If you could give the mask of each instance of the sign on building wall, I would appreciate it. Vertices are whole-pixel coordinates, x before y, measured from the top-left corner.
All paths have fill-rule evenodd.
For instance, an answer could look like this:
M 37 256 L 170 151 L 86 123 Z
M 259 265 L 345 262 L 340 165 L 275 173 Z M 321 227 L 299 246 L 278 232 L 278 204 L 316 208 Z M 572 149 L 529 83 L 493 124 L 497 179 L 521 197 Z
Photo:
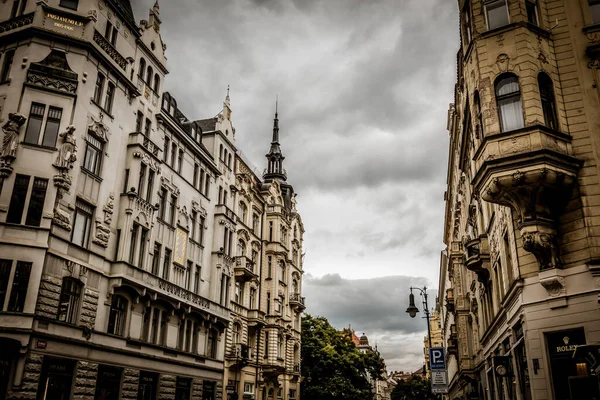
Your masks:
M 431 381 L 432 393 L 448 394 L 448 382 L 446 360 L 445 353 L 445 349 L 441 347 L 434 347 L 429 349 L 429 354 L 431 377 Z

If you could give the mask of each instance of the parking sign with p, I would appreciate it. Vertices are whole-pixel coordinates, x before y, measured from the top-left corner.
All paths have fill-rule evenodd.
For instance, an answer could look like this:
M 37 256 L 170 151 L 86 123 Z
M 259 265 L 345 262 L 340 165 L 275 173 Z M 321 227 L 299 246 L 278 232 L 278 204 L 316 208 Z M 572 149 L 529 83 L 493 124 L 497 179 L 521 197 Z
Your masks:
M 445 353 L 444 348 L 440 347 L 433 347 L 429 349 L 430 370 L 435 371 L 441 371 L 446 370 L 446 366 Z

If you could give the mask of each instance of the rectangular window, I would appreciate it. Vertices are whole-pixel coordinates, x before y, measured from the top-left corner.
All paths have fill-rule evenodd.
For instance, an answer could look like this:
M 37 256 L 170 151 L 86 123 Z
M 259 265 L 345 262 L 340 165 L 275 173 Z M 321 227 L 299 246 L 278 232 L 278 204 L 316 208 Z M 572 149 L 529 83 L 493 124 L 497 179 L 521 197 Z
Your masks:
M 137 245 L 137 237 L 139 229 L 140 226 L 134 222 L 133 227 L 131 233 L 130 247 L 129 256 L 129 263 L 133 265 L 135 258 L 135 253 Z
M 81 294 L 83 284 L 77 279 L 67 277 L 63 279 L 59 303 L 57 318 L 60 321 L 75 324 L 77 320 L 78 313 Z
M 162 277 L 165 281 L 169 279 L 169 275 L 171 262 L 171 250 L 169 249 L 165 249 L 164 261 L 163 266 Z
M 112 82 L 108 84 L 106 94 L 104 106 L 104 110 L 109 114 L 111 114 L 114 100 L 115 88 L 114 84 Z
M 466 47 L 470 44 L 472 37 L 471 19 L 470 6 L 470 1 L 466 1 L 462 13 L 463 18 L 462 22 L 464 23 L 462 25 L 463 43 Z
M 174 142 L 171 147 L 171 168 L 175 169 L 176 158 L 177 152 L 177 146 Z
M 138 184 L 138 196 L 143 199 L 144 193 L 145 177 L 147 168 L 146 164 L 142 163 L 141 162 L 140 168 Z
M 588 0 L 592 21 L 593 24 L 597 24 L 600 23 L 600 0 Z
M 144 134 L 148 137 L 150 136 L 151 128 L 151 120 L 147 118 L 145 121 L 144 132 Z
M 270 315 L 271 311 L 271 295 L 269 291 L 267 294 L 267 315 Z
M 103 365 L 99 365 L 98 372 L 95 395 L 94 400 L 119 400 L 121 389 L 121 378 L 123 374 L 123 368 Z
M 24 142 L 32 144 L 38 144 L 41 128 L 46 106 L 44 104 L 36 103 L 32 103 L 30 110 L 27 127 L 24 138 Z
M 176 210 L 177 198 L 175 195 L 171 195 L 170 207 L 169 216 L 169 223 L 173 226 L 175 225 L 176 219 Z
M 181 149 L 179 150 L 178 163 L 178 173 L 180 174 L 182 173 L 183 163 L 184 153 L 183 149 Z
M 249 294 L 249 305 L 250 309 L 255 309 L 256 290 L 257 289 L 251 288 Z
M 141 371 L 140 374 L 138 389 L 138 395 L 137 400 L 156 400 L 158 392 L 158 386 L 159 374 L 145 371 Z
M 203 244 L 204 233 L 205 217 L 201 216 L 200 216 L 199 221 L 199 227 L 198 244 L 199 242 L 202 246 Z
M 0 259 L 0 311 L 2 311 L 4 307 L 5 301 L 6 296 L 8 291 L 8 285 L 10 277 L 12 266 L 12 260 Z
M 76 200 L 76 209 L 74 214 L 72 234 L 71 241 L 75 244 L 87 248 L 92 224 L 94 209 L 92 206 L 78 199 Z
M 163 188 L 162 187 L 160 192 L 159 199 L 159 218 L 164 221 L 167 222 L 165 221 L 166 215 L 166 211 L 167 199 L 168 193 L 167 195 L 167 190 Z
M 26 198 L 29 184 L 30 180 L 30 176 L 17 174 L 14 185 L 8 212 L 7 218 L 6 222 L 16 224 L 21 224 L 23 213 L 25 206 Z
M 127 193 L 128 189 L 129 179 L 129 174 L 130 170 L 129 169 L 125 169 L 124 183 L 123 186 L 123 193 Z
M 48 112 L 42 145 L 48 147 L 55 147 L 57 139 L 59 132 L 60 123 L 62 115 L 62 108 L 50 107 Z
M 8 81 L 10 77 L 10 70 L 11 70 L 14 57 L 15 50 L 10 50 L 5 53 L 0 76 L 0 83 L 3 83 Z
M 191 286 L 192 288 L 192 284 L 193 272 L 192 274 L 193 268 L 193 261 L 188 261 L 187 272 L 186 270 L 187 275 L 186 284 L 186 290 L 190 290 Z
M 102 92 L 103 94 L 105 79 L 104 74 L 98 73 L 94 92 L 94 96 L 93 99 L 96 104 L 101 104 Z
M 138 111 L 136 117 L 136 132 L 142 132 L 143 114 L 141 111 Z
M 254 388 L 253 383 L 244 382 L 244 393 L 254 393 Z
M 170 145 L 170 139 L 167 137 L 165 137 L 163 155 L 163 162 L 166 163 L 167 163 L 168 157 L 168 152 Z
M 197 163 L 194 164 L 193 180 L 193 184 L 194 188 L 197 188 L 198 186 L 198 177 L 199 167 Z
M 201 267 L 198 265 L 196 265 L 195 277 L 194 282 L 194 293 L 199 294 L 200 289 L 201 271 Z
M 508 13 L 507 0 L 497 0 L 488 2 L 485 6 L 488 28 L 490 30 L 504 26 L 509 23 L 509 17 Z
M 144 267 L 144 263 L 146 247 L 146 243 L 148 235 L 148 229 L 143 228 L 145 227 L 140 227 L 141 231 L 140 236 L 140 247 L 137 266 L 143 269 Z
M 155 174 L 154 170 L 150 169 L 148 175 L 148 183 L 146 193 L 146 201 L 151 204 L 152 198 L 153 189 Z
M 100 173 L 100 169 L 103 152 L 103 143 L 99 140 L 93 136 L 88 134 L 86 138 L 86 148 L 84 158 L 84 169 L 99 177 Z
M 78 6 L 78 0 L 61 0 L 59 5 L 62 7 L 68 8 L 73 10 L 77 10 Z
M 160 261 L 161 245 L 157 242 L 155 242 L 154 247 L 153 254 L 152 269 L 151 273 L 158 276 L 159 272 L 160 265 Z
M 537 0 L 526 0 L 526 8 L 528 20 L 528 22 L 537 26 L 539 26 L 538 12 L 537 5 Z
M 45 199 L 48 181 L 47 179 L 39 178 L 35 177 L 34 180 L 26 219 L 25 224 L 31 226 L 40 226 Z
M 107 23 L 105 33 L 105 37 L 115 48 L 118 34 L 117 28 L 113 26 L 110 22 L 111 21 L 107 21 Z
M 269 333 L 267 332 L 265 332 L 265 339 L 264 354 L 264 358 L 268 358 L 269 350 Z
M 13 312 L 23 312 L 28 286 L 32 266 L 32 262 L 28 262 L 18 261 L 17 263 L 12 285 L 8 307 L 8 311 Z
M 190 224 L 190 238 L 195 241 L 196 241 L 196 233 L 197 215 L 197 211 L 193 210 L 192 209 L 192 214 Z

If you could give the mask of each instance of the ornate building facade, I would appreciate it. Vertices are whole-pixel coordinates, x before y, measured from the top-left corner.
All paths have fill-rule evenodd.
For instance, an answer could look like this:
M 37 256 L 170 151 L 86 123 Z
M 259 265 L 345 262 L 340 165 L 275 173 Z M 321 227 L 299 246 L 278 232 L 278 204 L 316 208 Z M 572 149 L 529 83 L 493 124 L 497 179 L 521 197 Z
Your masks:
M 574 399 L 598 397 L 598 381 L 594 359 L 579 356 L 583 350 L 598 351 L 600 319 L 599 228 L 600 171 L 598 167 L 600 144 L 596 132 L 600 126 L 598 77 L 600 17 L 600 3 L 589 0 L 460 0 L 461 48 L 457 56 L 458 72 L 454 101 L 447 116 L 450 139 L 444 236 L 447 247 L 442 256 L 440 272 L 441 321 L 445 345 L 448 351 L 449 399 Z
M 267 347 L 274 352 L 269 361 L 285 368 L 278 374 L 261 358 L 251 396 L 284 386 L 284 399 L 298 392 L 293 349 L 299 344 L 299 325 L 292 325 L 303 302 L 301 295 L 302 223 L 295 210 L 294 192 L 281 176 L 247 177 L 236 147 L 229 92 L 216 118 L 190 119 L 183 114 L 174 96 L 163 90 L 167 69 L 158 3 L 150 11 L 148 19 L 136 24 L 129 0 L 19 0 L 0 3 L 0 117 L 3 133 L 0 159 L 0 399 L 32 398 L 131 399 L 169 398 L 212 400 L 227 398 L 225 377 L 233 326 L 243 319 L 245 336 L 249 326 L 273 333 Z M 282 285 L 263 281 L 269 254 L 275 262 L 285 261 L 286 273 Z M 283 296 L 282 315 L 269 314 L 267 292 Z M 276 233 L 287 228 L 287 240 L 265 239 L 271 222 Z M 279 361 L 277 335 L 283 334 L 289 349 Z M 250 351 L 257 355 L 265 338 L 258 333 Z M 249 300 L 237 298 L 241 281 Z M 246 178 L 261 183 L 248 186 Z M 253 273 L 245 270 L 256 261 Z

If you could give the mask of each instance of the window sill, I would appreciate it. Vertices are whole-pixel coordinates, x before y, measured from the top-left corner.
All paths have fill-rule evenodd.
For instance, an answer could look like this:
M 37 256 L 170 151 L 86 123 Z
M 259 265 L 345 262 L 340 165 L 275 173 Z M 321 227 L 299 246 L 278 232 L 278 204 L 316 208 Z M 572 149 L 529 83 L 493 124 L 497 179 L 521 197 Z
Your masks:
M 19 143 L 25 147 L 29 147 L 30 148 L 48 152 L 52 153 L 58 150 L 56 147 L 45 146 L 37 144 L 25 142 L 23 142 Z
M 159 217 L 156 219 L 164 225 L 171 230 L 175 231 L 175 226 Z
M 92 97 L 90 100 L 90 102 L 96 106 L 106 115 L 112 120 L 114 121 L 114 117 L 111 112 L 108 111 L 94 100 Z
M 103 180 L 100 176 L 96 174 L 82 166 L 81 169 L 84 173 L 94 179 L 98 182 L 101 183 Z
M 8 79 L 0 82 L 0 85 L 10 85 L 11 81 L 11 78 Z
M 281 280 L 279 280 L 279 284 L 284 285 L 282 286 L 287 286 L 287 283 Z
M 20 224 L 8 222 L 4 222 L 3 225 L 13 228 L 36 229 L 34 230 L 44 230 L 48 231 L 51 229 L 47 228 L 43 228 L 39 226 L 34 226 L 30 225 Z
M 600 23 L 594 23 L 590 25 L 588 25 L 583 27 L 582 30 L 585 33 L 591 33 L 600 32 Z

